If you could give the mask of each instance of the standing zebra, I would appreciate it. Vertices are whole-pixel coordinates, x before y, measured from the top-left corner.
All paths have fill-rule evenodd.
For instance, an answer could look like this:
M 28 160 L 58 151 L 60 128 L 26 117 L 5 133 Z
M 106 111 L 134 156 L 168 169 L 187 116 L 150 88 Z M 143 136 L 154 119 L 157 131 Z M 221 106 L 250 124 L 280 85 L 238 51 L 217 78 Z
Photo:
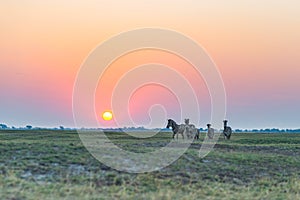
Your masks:
M 175 136 L 177 133 L 177 140 L 178 138 L 178 134 L 181 134 L 182 135 L 182 139 L 184 139 L 184 135 L 186 134 L 186 125 L 183 124 L 179 125 L 173 120 L 172 119 L 168 119 L 168 123 L 166 127 L 167 128 L 172 127 L 173 135 L 173 140 Z
M 185 119 L 184 122 L 185 120 L 185 124 L 187 128 L 187 137 L 190 139 L 197 139 L 198 141 L 200 133 L 199 129 L 196 128 L 195 125 L 191 124 L 189 124 L 189 119 Z
M 225 120 L 223 121 L 224 123 L 224 128 L 223 132 L 225 140 L 226 139 L 230 139 L 232 132 L 232 131 L 231 127 L 227 126 L 227 122 L 229 121 Z
M 208 133 L 207 134 L 209 138 L 209 139 L 213 139 L 214 135 L 214 130 L 215 129 L 211 128 L 211 124 L 207 124 L 208 129 L 207 127 L 208 131 Z

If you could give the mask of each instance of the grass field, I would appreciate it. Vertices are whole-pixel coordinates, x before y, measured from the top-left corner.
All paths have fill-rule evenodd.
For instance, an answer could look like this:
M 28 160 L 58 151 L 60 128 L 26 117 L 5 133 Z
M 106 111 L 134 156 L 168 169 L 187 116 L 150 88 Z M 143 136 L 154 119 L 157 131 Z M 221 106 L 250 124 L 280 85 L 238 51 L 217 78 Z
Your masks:
M 235 133 L 229 142 L 221 138 L 216 145 L 213 151 L 204 158 L 199 158 L 198 153 L 203 137 L 194 143 L 183 156 L 171 165 L 159 171 L 140 174 L 134 174 L 116 171 L 102 164 L 90 155 L 81 142 L 76 131 L 32 130 L 1 130 L 0 135 L 0 199 L 132 199 L 275 199 L 300 199 L 300 134 L 281 134 Z M 119 133 L 109 133 L 109 137 L 122 148 L 138 152 L 151 151 L 167 144 L 171 137 L 171 133 L 161 133 L 150 139 L 133 139 Z

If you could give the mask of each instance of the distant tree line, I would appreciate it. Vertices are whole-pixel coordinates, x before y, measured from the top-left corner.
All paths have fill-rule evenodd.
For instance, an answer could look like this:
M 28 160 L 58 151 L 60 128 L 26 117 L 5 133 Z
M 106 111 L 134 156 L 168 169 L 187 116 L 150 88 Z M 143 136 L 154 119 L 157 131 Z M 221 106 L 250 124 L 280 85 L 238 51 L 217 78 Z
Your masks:
M 285 129 L 271 128 L 268 128 L 264 129 L 235 129 L 235 132 L 247 132 L 262 133 L 280 133 L 295 132 L 299 132 L 300 134 L 300 129 Z
M 3 129 L 11 129 L 16 130 L 14 129 L 23 130 L 29 130 L 33 129 L 38 130 L 45 129 L 60 130 L 73 130 L 70 128 L 66 128 L 63 126 L 59 126 L 58 128 L 54 127 L 56 128 L 46 128 L 34 127 L 31 125 L 27 125 L 24 127 L 18 127 L 18 128 L 14 126 L 10 127 L 5 124 L 0 124 L 0 130 Z
M 236 129 L 233 131 L 237 133 L 240 132 L 244 132 L 265 133 L 300 133 L 300 129 L 285 129 L 271 128 L 267 128 L 265 129 Z M 55 128 L 46 128 L 34 127 L 31 125 L 27 125 L 24 127 L 15 128 L 14 126 L 10 127 L 5 124 L 1 123 L 0 125 L 0 129 L 11 129 L 30 130 L 34 129 L 37 130 L 43 129 L 60 130 L 75 130 L 75 128 L 65 128 L 64 126 L 60 126 Z M 100 128 L 96 128 L 97 129 L 106 130 L 117 131 L 126 130 L 133 131 L 144 130 L 148 130 L 148 129 L 142 126 L 140 127 L 133 127 L 113 128 L 103 128 L 105 129 Z M 166 131 L 170 129 L 162 128 L 157 128 L 154 130 L 159 130 Z M 207 129 L 201 128 L 198 130 L 203 131 L 207 131 Z M 95 128 L 81 128 L 84 129 L 92 129 L 94 130 Z

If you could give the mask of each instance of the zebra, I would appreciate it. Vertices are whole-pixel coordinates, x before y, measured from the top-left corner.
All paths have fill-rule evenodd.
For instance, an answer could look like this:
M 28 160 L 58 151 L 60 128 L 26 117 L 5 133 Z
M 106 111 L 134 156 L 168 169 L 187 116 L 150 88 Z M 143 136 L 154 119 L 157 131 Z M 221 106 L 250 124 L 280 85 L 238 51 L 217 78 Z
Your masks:
M 209 139 L 213 139 L 214 135 L 214 130 L 215 129 L 211 128 L 211 124 L 207 124 L 208 130 L 208 134 L 207 134 L 209 138 Z
M 227 122 L 229 121 L 225 120 L 223 121 L 224 123 L 224 128 L 223 132 L 224 136 L 224 139 L 228 139 L 229 140 L 231 136 L 232 132 L 232 131 L 231 127 L 227 126 Z
M 194 124 L 189 124 L 189 119 L 185 119 L 184 122 L 185 120 L 185 124 L 188 130 L 187 135 L 188 138 L 193 139 L 191 138 L 199 140 L 199 137 L 200 133 L 199 129 L 196 128 Z

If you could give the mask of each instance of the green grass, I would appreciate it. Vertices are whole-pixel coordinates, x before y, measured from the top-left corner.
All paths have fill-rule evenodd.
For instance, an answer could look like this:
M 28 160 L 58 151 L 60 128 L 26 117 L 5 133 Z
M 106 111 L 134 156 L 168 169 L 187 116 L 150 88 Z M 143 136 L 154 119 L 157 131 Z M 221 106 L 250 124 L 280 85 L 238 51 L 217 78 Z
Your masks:
M 171 165 L 159 171 L 140 174 L 133 174 L 117 171 L 106 166 L 92 157 L 82 144 L 76 131 L 30 130 L 26 131 L 16 130 L 0 130 L 0 199 L 173 199 L 300 199 L 300 134 L 275 134 L 243 133 L 233 134 L 232 139 L 228 141 L 221 138 L 210 153 L 202 159 L 197 156 L 203 137 L 203 133 L 200 141 L 194 142 L 184 155 Z M 159 133 L 155 137 L 144 139 L 135 139 L 122 133 L 107 133 L 108 137 L 117 145 L 124 149 L 136 152 L 148 152 L 164 146 L 170 141 L 171 133 Z

